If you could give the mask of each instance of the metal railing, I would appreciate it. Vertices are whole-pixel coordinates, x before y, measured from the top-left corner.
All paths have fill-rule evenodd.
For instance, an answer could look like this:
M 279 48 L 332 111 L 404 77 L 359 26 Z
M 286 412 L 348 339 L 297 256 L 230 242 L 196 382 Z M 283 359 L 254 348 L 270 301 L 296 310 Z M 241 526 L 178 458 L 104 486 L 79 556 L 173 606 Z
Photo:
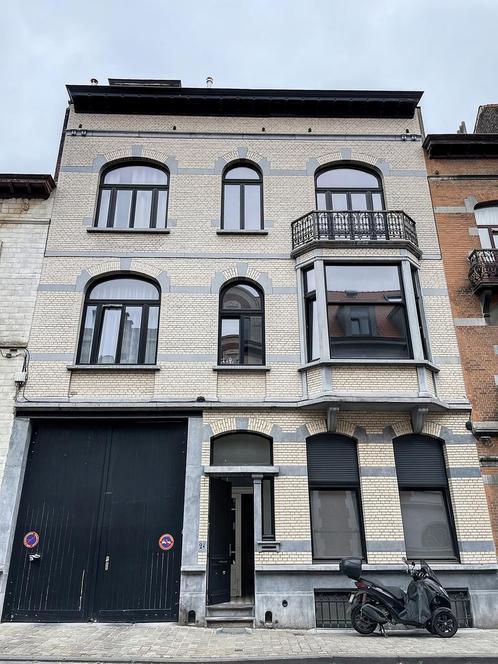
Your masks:
M 469 257 L 470 266 L 468 276 L 474 291 L 477 291 L 483 288 L 494 286 L 498 286 L 498 249 L 483 249 L 472 251 Z
M 375 241 L 406 240 L 418 247 L 415 223 L 408 215 L 401 211 L 383 211 L 312 211 L 292 222 L 292 248 L 295 249 L 317 240 L 342 241 L 365 240 Z

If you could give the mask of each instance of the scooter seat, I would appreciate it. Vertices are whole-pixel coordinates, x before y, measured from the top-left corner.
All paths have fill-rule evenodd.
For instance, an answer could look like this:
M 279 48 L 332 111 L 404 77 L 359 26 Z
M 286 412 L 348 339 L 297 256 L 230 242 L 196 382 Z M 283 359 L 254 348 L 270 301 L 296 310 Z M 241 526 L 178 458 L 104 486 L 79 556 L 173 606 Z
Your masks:
M 401 601 L 405 601 L 406 593 L 401 588 L 394 586 L 387 586 L 377 581 L 370 581 L 370 582 L 384 590 L 389 593 L 397 599 Z

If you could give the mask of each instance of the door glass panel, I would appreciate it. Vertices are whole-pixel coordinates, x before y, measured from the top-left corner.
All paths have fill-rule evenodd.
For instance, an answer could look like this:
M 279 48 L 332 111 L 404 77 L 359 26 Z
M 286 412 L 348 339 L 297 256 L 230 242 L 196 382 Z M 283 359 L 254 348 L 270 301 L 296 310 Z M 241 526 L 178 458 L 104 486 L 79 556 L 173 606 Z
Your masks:
M 315 275 L 314 267 L 304 272 L 305 289 L 305 293 L 307 294 L 316 290 Z
M 224 191 L 223 228 L 228 229 L 240 229 L 241 225 L 240 214 L 240 185 L 224 185 Z
M 372 195 L 373 209 L 376 210 L 381 210 L 383 209 L 382 198 L 381 194 L 379 193 L 373 193 Z
M 110 195 L 111 194 L 110 190 L 105 190 L 105 189 L 101 191 L 99 211 L 98 219 L 97 223 L 97 227 L 102 228 L 108 227 L 107 226 L 108 213 L 109 209 Z
M 152 191 L 139 191 L 136 192 L 136 202 L 134 220 L 134 228 L 150 228 L 150 221 L 152 197 Z
M 262 364 L 263 360 L 262 335 L 262 316 L 250 316 L 243 318 L 245 330 L 244 338 L 243 361 L 244 364 L 253 365 L 257 365 Z
M 356 210 L 361 211 L 368 209 L 367 197 L 366 193 L 351 193 L 351 206 L 352 210 Z
M 121 308 L 105 308 L 103 314 L 103 320 L 97 360 L 99 364 L 111 364 L 116 363 L 116 354 L 117 344 L 121 314 Z
M 158 193 L 157 216 L 156 219 L 156 228 L 165 228 L 166 226 L 167 203 L 168 197 L 168 192 L 165 190 L 159 190 Z
M 159 317 L 159 307 L 149 307 L 148 326 L 146 336 L 145 361 L 146 364 L 155 364 L 156 358 Z
M 126 306 L 124 314 L 124 318 L 122 344 L 120 356 L 120 364 L 136 364 L 138 361 L 138 355 L 142 313 L 142 307 L 134 307 Z
M 273 479 L 268 477 L 262 479 L 262 533 L 263 539 L 274 539 L 273 524 Z
M 362 547 L 358 506 L 356 492 L 348 490 L 312 490 L 311 495 L 311 512 L 313 543 L 313 558 L 318 559 L 338 559 L 349 556 L 362 557 Z
M 80 354 L 80 363 L 85 364 L 90 363 L 91 351 L 95 328 L 96 306 L 88 306 L 86 312 Z
M 317 193 L 317 209 L 320 210 L 327 210 L 326 197 L 325 193 Z
M 240 336 L 239 327 L 240 323 L 239 319 L 222 319 L 221 326 L 220 364 L 239 364 L 240 360 Z
M 245 226 L 246 229 L 253 230 L 261 229 L 261 189 L 259 185 L 246 185 L 244 188 L 244 204 Z
M 332 209 L 335 211 L 344 211 L 348 209 L 347 194 L 345 193 L 331 193 L 332 201 Z M 353 209 L 356 209 L 353 205 Z
M 407 557 L 417 558 L 452 559 L 455 555 L 444 496 L 442 491 L 400 491 L 400 499 Z
M 130 213 L 132 196 L 132 191 L 128 190 L 117 190 L 116 195 L 116 203 L 114 217 L 114 227 L 119 228 L 129 228 Z

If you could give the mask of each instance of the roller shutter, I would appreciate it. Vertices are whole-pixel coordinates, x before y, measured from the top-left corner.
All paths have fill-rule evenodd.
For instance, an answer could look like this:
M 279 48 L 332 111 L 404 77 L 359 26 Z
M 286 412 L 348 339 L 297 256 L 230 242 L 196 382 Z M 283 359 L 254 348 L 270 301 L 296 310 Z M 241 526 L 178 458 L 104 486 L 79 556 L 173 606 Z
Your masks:
M 350 486 L 359 484 L 359 477 L 356 442 L 348 437 L 330 434 L 320 434 L 307 440 L 308 477 L 310 486 Z
M 437 440 L 425 436 L 409 435 L 394 441 L 394 450 L 398 483 L 400 487 L 447 487 L 447 477 L 442 443 Z

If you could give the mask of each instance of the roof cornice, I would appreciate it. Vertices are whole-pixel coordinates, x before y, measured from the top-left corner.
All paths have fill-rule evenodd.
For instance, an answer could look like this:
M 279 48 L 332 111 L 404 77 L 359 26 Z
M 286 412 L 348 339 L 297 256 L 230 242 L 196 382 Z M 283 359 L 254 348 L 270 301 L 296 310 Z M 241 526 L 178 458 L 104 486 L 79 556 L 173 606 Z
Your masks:
M 67 90 L 75 111 L 81 113 L 104 113 L 174 115 L 279 117 L 369 117 L 412 118 L 423 92 L 322 90 L 293 90 L 210 88 L 191 88 L 118 85 L 107 86 L 91 85 L 68 85 Z
M 428 134 L 424 140 L 423 147 L 430 159 L 498 159 L 498 134 Z
M 0 198 L 36 198 L 47 199 L 56 186 L 53 177 L 48 174 L 6 174 L 0 173 Z

